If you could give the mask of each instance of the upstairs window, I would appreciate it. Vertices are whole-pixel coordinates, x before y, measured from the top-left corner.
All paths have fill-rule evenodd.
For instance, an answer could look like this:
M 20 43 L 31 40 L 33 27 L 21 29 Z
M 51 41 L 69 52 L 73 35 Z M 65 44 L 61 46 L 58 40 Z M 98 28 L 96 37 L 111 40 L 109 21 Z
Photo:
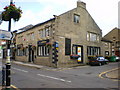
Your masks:
M 39 30 L 39 32 L 40 38 L 44 38 L 45 37 L 50 36 L 50 27 L 46 27 L 43 29 Z
M 99 37 L 100 39 L 99 34 L 94 33 L 90 32 L 87 32 L 87 41 L 98 42 L 99 42 Z
M 79 23 L 80 21 L 80 15 L 74 14 L 74 21 L 75 23 Z
M 50 28 L 48 26 L 46 29 L 45 27 L 46 36 L 50 36 Z
M 27 41 L 34 40 L 35 38 L 34 32 L 27 34 Z

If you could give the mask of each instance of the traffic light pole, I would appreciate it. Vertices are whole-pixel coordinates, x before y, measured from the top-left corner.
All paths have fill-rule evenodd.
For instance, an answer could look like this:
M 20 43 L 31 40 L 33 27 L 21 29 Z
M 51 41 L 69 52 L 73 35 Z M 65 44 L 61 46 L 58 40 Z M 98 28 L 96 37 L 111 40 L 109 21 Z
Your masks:
M 6 67 L 6 89 L 10 90 L 9 89 L 11 88 L 11 75 L 10 77 L 11 73 L 11 68 L 10 55 L 10 48 L 11 40 L 8 40 L 7 43 L 7 54 L 6 65 L 5 63 Z M 9 20 L 8 30 L 10 33 L 11 29 L 11 17 Z M 10 2 L 11 5 L 13 3 L 12 0 Z

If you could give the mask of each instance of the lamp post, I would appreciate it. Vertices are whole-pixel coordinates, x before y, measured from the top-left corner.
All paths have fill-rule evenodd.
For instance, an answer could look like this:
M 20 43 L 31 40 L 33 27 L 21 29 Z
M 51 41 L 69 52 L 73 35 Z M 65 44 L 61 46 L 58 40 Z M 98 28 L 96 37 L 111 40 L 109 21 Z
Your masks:
M 11 69 L 10 56 L 10 48 L 11 40 L 8 40 L 7 43 L 7 54 L 6 67 L 6 89 L 10 89 L 11 87 L 10 88 L 11 84 L 11 79 L 10 75 L 11 73 Z M 11 29 L 11 14 L 10 17 L 8 26 L 8 30 L 10 33 Z M 13 0 L 11 0 L 10 3 L 11 4 L 13 4 Z

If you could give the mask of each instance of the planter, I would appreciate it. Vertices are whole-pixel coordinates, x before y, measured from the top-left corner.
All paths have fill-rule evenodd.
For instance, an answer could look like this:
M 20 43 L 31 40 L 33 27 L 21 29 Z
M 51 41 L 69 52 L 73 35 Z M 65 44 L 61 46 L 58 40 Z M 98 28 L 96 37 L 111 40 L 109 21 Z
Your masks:
M 73 59 L 77 59 L 81 56 L 77 55 L 70 55 L 70 58 Z
M 5 21 L 10 21 L 8 20 L 13 19 L 14 21 L 18 21 L 20 19 L 22 12 L 22 10 L 21 9 L 16 7 L 14 4 L 10 4 L 10 5 L 5 7 L 3 12 L 2 13 L 2 20 Z
M 51 43 L 46 43 L 46 47 L 51 48 L 52 47 Z

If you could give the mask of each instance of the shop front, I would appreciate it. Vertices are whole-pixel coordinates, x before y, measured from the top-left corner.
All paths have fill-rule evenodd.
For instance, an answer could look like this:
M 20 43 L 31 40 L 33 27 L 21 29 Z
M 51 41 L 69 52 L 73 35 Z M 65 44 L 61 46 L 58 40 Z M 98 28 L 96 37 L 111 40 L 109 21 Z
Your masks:
M 49 39 L 45 40 L 42 40 L 37 42 L 38 47 L 37 50 L 37 56 L 40 57 L 48 57 L 50 53 L 51 44 L 49 43 Z

